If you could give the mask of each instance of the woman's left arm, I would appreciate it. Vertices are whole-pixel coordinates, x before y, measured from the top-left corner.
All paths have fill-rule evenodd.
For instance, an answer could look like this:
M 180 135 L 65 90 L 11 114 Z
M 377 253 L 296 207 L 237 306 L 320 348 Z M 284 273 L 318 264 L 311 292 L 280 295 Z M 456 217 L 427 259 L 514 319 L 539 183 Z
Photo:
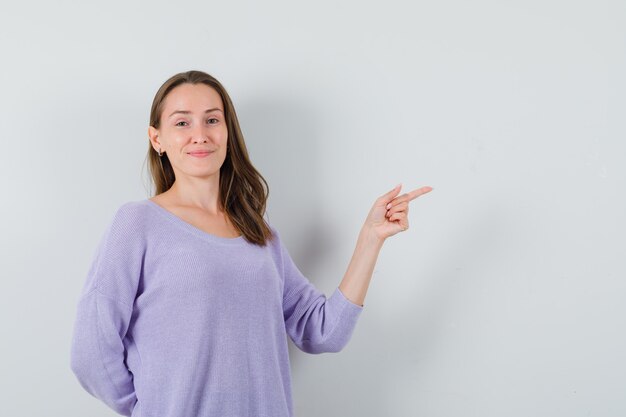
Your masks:
M 338 287 L 346 298 L 359 306 L 363 306 L 365 297 L 380 250 L 387 238 L 408 229 L 408 216 L 409 202 L 418 197 L 431 191 L 433 187 L 425 186 L 404 194 L 397 196 L 401 188 L 401 183 L 390 191 L 381 196 L 375 201 L 359 234 L 356 246 L 345 275 Z

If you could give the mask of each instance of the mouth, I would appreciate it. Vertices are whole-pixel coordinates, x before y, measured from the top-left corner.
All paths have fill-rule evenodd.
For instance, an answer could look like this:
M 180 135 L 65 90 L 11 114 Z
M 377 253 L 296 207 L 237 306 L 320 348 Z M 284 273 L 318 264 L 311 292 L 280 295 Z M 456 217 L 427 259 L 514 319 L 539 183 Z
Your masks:
M 207 156 L 213 153 L 214 152 L 189 152 L 188 155 L 199 158 L 202 158 Z

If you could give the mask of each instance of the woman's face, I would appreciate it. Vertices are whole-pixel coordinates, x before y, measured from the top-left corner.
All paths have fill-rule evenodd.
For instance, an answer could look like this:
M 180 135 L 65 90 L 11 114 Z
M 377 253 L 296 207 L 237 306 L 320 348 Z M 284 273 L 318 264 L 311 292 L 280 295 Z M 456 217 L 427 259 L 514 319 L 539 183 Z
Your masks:
M 180 178 L 180 174 L 197 177 L 207 177 L 215 174 L 219 175 L 219 170 L 226 157 L 228 132 L 225 120 L 224 109 L 220 95 L 216 90 L 202 83 L 194 84 L 184 83 L 171 90 L 165 99 L 164 107 L 160 122 L 160 129 L 149 128 L 149 135 L 153 146 L 158 153 L 159 146 L 162 152 L 166 153 L 175 172 L 176 178 Z M 209 151 L 209 153 L 195 153 L 200 151 Z

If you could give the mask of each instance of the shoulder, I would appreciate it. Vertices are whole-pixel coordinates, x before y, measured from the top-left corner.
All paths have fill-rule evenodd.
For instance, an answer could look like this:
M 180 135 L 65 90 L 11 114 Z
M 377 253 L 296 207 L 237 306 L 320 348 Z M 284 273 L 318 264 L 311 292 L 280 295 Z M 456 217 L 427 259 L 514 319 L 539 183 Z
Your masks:
M 121 235 L 127 235 L 137 236 L 139 232 L 143 232 L 149 223 L 147 220 L 147 208 L 145 202 L 141 200 L 135 201 L 128 201 L 121 204 L 115 210 L 109 222 L 109 232 Z
M 284 256 L 284 252 L 287 250 L 283 241 L 280 233 L 278 229 L 273 225 L 267 223 L 267 224 L 271 231 L 272 235 L 268 243 L 274 255 L 275 256 L 282 260 Z
M 139 220 L 145 216 L 146 209 L 146 205 L 140 200 L 136 201 L 128 201 L 123 203 L 118 206 L 113 215 L 113 219 L 120 221 L 135 221 Z
M 128 201 L 118 206 L 115 213 L 116 216 L 127 217 L 140 217 L 144 216 L 146 211 L 147 205 L 145 200 L 131 200 L 133 201 Z
M 271 237 L 269 241 L 270 245 L 279 245 L 281 240 L 280 235 L 276 227 L 266 221 L 266 223 L 269 228 L 271 232 Z

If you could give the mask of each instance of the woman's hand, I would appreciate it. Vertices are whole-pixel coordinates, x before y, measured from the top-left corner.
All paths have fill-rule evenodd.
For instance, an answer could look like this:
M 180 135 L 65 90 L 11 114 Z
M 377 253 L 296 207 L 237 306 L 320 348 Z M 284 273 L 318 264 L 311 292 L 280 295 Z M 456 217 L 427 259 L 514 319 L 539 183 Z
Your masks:
M 364 227 L 372 231 L 377 238 L 383 241 L 387 238 L 397 233 L 408 229 L 408 218 L 409 202 L 423 194 L 430 192 L 434 188 L 427 186 L 422 187 L 396 197 L 401 188 L 401 183 L 390 191 L 378 198 L 371 209 L 365 222 Z

